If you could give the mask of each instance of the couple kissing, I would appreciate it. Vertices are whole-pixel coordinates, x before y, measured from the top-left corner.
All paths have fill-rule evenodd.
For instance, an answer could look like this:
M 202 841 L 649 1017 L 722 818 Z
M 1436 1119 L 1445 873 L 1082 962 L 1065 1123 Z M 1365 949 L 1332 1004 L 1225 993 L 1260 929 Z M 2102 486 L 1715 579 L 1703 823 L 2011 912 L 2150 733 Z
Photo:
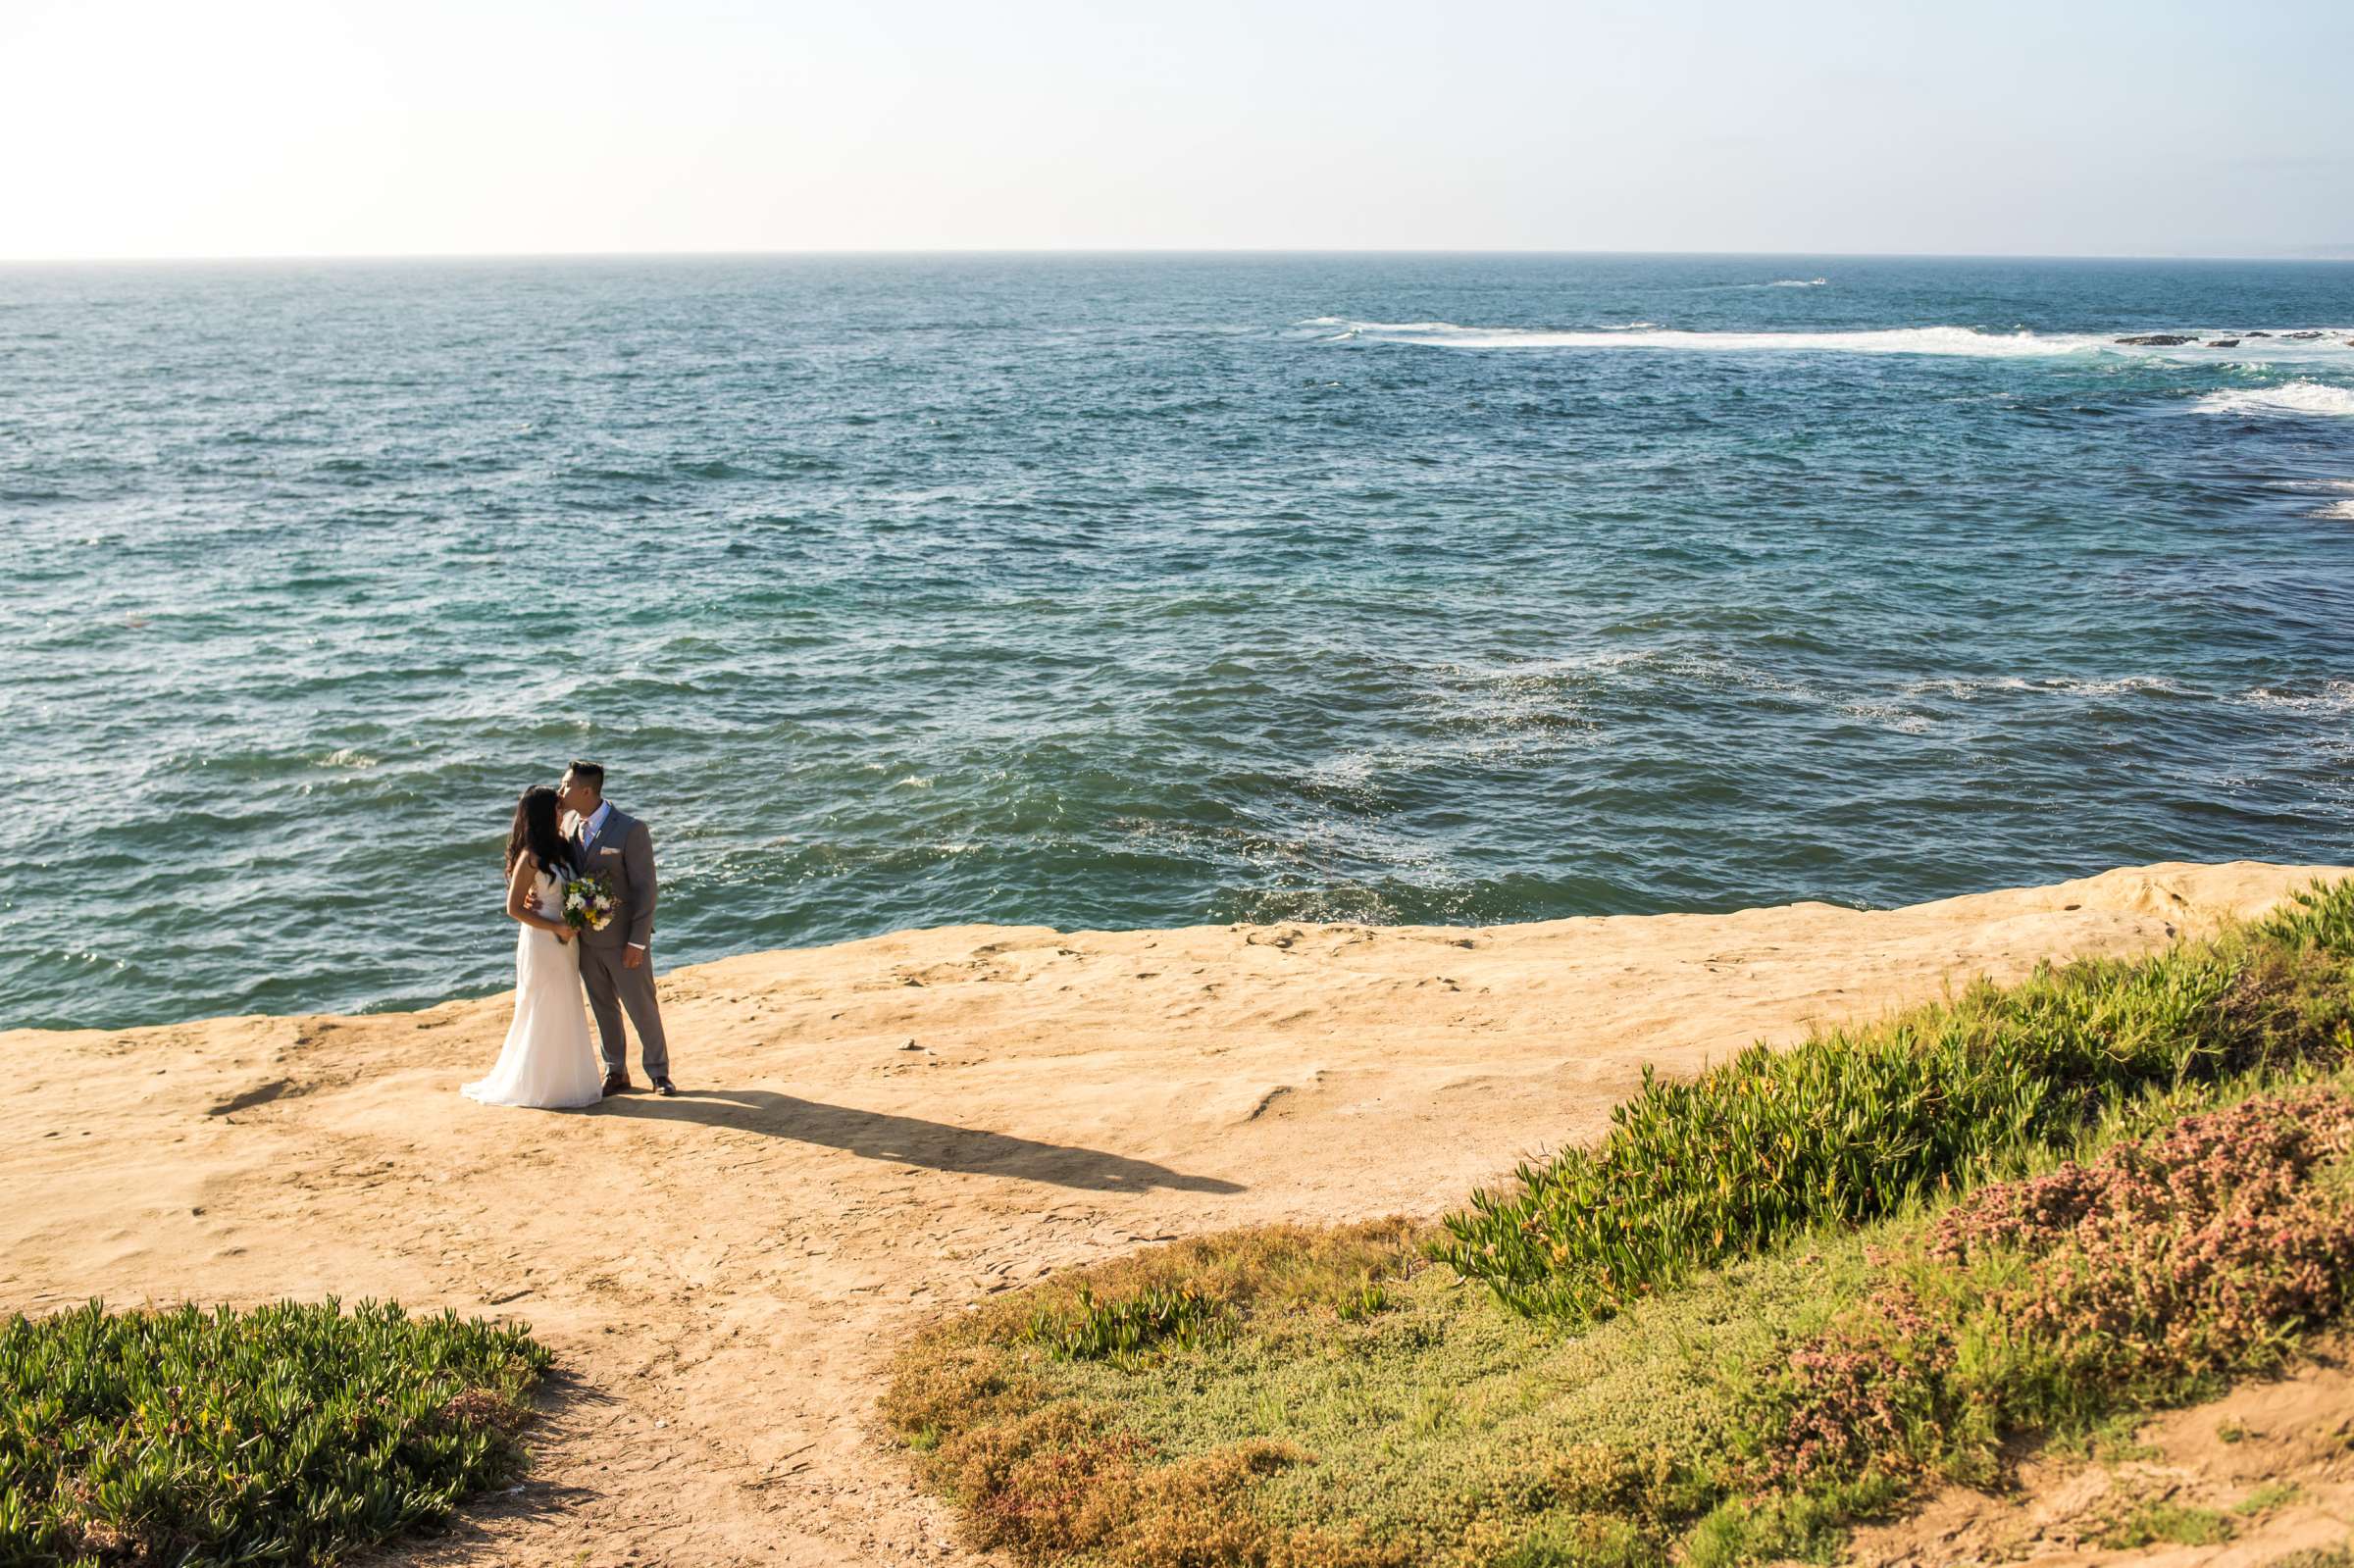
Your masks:
M 630 1089 L 623 1013 L 637 1032 L 644 1072 L 656 1094 L 675 1094 L 649 957 L 658 884 L 647 827 L 603 798 L 604 769 L 594 762 L 573 761 L 556 787 L 532 786 L 518 798 L 506 849 L 506 915 L 519 924 L 514 1013 L 500 1055 L 487 1077 L 463 1087 L 462 1093 L 486 1104 L 545 1108 L 581 1107 Z M 584 990 L 602 1047 L 591 1045 L 583 1006 Z

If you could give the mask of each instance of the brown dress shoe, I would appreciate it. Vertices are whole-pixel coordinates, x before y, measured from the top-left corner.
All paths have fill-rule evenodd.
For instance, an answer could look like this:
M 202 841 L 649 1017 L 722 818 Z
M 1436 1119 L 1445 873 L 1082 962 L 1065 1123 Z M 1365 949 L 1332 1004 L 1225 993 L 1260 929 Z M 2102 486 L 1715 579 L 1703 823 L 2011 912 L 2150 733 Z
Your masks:
M 601 1095 L 608 1096 L 632 1090 L 634 1087 L 629 1079 L 624 1075 L 610 1075 L 604 1081 L 601 1091 Z

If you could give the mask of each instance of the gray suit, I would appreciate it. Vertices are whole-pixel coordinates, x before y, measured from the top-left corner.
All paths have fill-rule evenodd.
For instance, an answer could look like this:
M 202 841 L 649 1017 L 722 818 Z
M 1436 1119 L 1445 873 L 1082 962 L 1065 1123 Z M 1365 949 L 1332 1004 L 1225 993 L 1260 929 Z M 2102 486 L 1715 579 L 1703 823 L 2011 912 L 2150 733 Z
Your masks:
M 650 947 L 657 891 L 652 844 L 645 825 L 615 808 L 609 810 L 594 838 L 583 842 L 577 835 L 582 824 L 572 825 L 583 874 L 601 878 L 617 899 L 614 917 L 602 931 L 586 931 L 579 936 L 582 978 L 598 1033 L 606 1075 L 627 1076 L 627 1053 L 621 1015 L 625 1007 L 639 1037 L 642 1064 L 649 1079 L 669 1076 L 666 1041 L 658 1010 L 649 950 L 646 961 L 635 969 L 624 967 L 625 950 L 632 944 Z

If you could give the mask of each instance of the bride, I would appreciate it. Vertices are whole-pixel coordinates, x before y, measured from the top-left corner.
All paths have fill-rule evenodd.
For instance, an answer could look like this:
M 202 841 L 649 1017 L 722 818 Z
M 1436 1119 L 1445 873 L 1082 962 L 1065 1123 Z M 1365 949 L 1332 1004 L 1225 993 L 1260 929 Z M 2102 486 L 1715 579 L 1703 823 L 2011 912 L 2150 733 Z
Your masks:
M 527 788 L 518 800 L 506 852 L 508 886 L 505 914 L 519 923 L 514 1017 L 495 1066 L 485 1079 L 463 1086 L 462 1093 L 486 1104 L 545 1108 L 580 1107 L 599 1101 L 604 1070 L 588 1031 L 578 950 L 560 914 L 563 884 L 575 871 L 572 849 L 559 829 L 557 792 L 548 786 Z

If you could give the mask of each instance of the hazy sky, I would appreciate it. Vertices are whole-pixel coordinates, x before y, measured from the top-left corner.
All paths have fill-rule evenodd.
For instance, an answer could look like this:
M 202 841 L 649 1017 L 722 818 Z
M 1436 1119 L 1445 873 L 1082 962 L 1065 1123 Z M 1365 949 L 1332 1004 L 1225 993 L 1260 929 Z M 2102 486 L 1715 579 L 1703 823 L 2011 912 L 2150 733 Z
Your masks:
M 446 0 L 0 0 L 0 258 L 938 248 L 1478 248 L 2244 254 L 2354 245 L 2354 0 L 2037 0 L 1550 3 L 1035 3 L 1029 0 L 846 0 L 830 4 Z

